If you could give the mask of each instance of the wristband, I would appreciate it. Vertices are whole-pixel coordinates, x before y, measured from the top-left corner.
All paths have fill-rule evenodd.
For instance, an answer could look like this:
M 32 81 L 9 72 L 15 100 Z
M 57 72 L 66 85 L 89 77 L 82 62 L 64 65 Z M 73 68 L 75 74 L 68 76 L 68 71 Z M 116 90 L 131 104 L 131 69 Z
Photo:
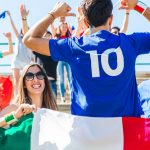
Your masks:
M 7 115 L 4 119 L 7 125 L 9 125 L 18 121 L 19 120 L 15 117 L 15 113 L 13 111 L 11 114 Z
M 54 17 L 53 13 L 49 12 L 51 13 L 47 13 L 53 17 L 53 20 L 55 20 L 55 15 Z
M 138 12 L 142 14 L 144 13 L 147 8 L 147 5 L 140 1 L 139 1 L 135 7 L 134 9 Z
M 22 18 L 22 20 L 28 20 L 26 18 Z
M 129 15 L 129 13 L 126 13 L 126 15 Z

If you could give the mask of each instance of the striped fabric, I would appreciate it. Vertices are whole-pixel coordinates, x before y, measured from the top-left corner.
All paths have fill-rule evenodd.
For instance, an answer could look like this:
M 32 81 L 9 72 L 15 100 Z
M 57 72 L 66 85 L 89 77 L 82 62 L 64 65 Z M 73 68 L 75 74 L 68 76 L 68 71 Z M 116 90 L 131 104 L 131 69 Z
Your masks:
M 17 124 L 6 130 L 0 128 L 0 135 L 0 150 L 9 150 L 7 149 L 16 150 L 76 150 L 150 150 L 150 119 L 126 117 L 122 118 L 100 118 L 75 116 L 68 114 L 60 112 L 50 110 L 46 109 L 39 109 L 34 115 L 33 119 L 31 114 L 22 118 L 24 120 L 20 120 Z

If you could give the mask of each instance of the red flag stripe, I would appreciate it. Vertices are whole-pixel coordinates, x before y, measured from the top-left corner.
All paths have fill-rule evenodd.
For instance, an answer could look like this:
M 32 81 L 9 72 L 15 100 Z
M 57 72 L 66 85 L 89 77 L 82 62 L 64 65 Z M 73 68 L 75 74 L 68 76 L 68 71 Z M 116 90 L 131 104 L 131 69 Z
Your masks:
M 139 118 L 125 117 L 123 118 L 122 119 L 123 124 L 124 140 L 124 150 L 150 150 L 150 119 Z

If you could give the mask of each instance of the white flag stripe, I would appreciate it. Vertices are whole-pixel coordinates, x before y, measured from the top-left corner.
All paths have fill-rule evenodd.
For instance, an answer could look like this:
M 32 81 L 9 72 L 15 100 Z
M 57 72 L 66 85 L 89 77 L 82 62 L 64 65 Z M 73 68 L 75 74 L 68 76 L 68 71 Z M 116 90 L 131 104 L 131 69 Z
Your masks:
M 45 109 L 40 109 L 35 115 L 34 117 L 32 129 L 31 140 L 31 150 L 123 150 L 123 137 L 122 118 L 101 118 L 74 116 L 72 115 Z

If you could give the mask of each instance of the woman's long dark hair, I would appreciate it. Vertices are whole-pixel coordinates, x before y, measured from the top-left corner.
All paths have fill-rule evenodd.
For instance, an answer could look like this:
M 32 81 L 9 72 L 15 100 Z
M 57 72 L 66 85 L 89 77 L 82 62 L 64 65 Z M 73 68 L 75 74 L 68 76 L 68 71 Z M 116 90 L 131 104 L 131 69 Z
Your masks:
M 49 83 L 47 76 L 43 68 L 38 64 L 34 63 L 29 65 L 24 68 L 21 76 L 19 82 L 19 90 L 17 100 L 17 102 L 19 105 L 25 103 L 32 104 L 32 99 L 29 97 L 27 89 L 25 86 L 25 76 L 27 72 L 30 67 L 36 66 L 42 71 L 45 76 L 44 81 L 45 79 L 45 87 L 43 93 L 43 95 L 42 108 L 46 108 L 50 109 L 57 110 L 57 106 L 56 101 L 54 97 L 52 89 L 50 84 Z
M 58 33 L 56 33 L 55 37 L 57 38 L 61 38 L 61 29 L 60 28 L 62 24 L 66 24 L 68 27 L 68 24 L 67 23 L 63 23 L 59 25 L 58 29 Z M 71 37 L 71 34 L 68 28 L 65 36 L 68 37 L 66 38 Z

